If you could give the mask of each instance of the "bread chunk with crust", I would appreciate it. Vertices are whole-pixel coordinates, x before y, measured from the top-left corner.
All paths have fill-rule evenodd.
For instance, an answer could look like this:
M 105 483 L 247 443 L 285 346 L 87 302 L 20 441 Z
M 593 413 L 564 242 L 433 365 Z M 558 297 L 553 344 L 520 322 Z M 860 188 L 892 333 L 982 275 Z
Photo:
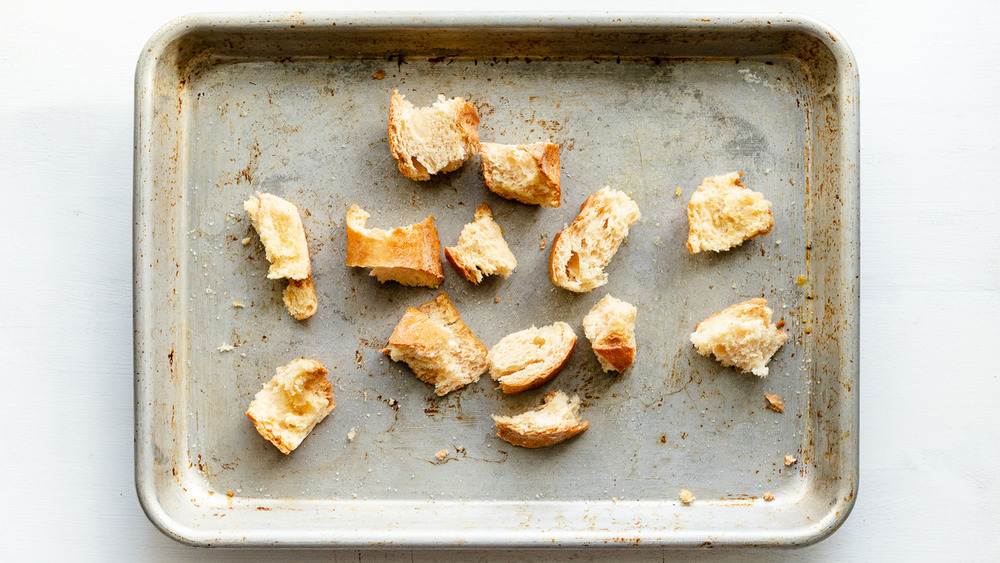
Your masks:
M 604 371 L 622 372 L 633 363 L 636 351 L 635 330 L 636 307 L 608 294 L 595 305 L 583 320 L 584 331 Z
M 418 379 L 434 386 L 437 395 L 442 396 L 477 380 L 487 367 L 487 349 L 465 324 L 444 291 L 435 298 L 415 308 L 409 308 L 395 328 L 386 347 L 381 351 L 393 360 L 407 363 Z
M 771 321 L 772 311 L 767 305 L 767 301 L 761 298 L 756 298 L 748 301 L 736 304 L 714 314 L 697 325 L 695 332 L 690 335 L 691 342 L 702 355 L 713 356 L 724 366 L 733 366 L 744 372 L 750 372 L 763 378 L 768 375 L 767 364 L 774 354 L 788 338 L 787 332 L 778 329 Z
M 502 229 L 494 220 L 490 208 L 486 202 L 476 209 L 473 222 L 464 226 L 457 245 L 453 247 L 444 247 L 445 255 L 448 260 L 466 279 L 478 285 L 485 276 L 500 274 L 507 278 L 517 266 L 517 261 L 505 240 Z
M 577 395 L 571 399 L 562 391 L 553 391 L 544 396 L 542 405 L 534 409 L 515 416 L 492 416 L 498 428 L 498 436 L 511 444 L 528 448 L 535 448 L 555 445 L 586 430 L 590 425 L 582 419 L 579 413 L 580 400 Z
M 490 143 L 482 143 L 481 148 L 482 167 L 487 188 L 497 195 L 523 203 L 558 208 L 561 204 L 560 165 L 559 146 L 550 142 L 540 142 L 526 145 L 517 145 Z
M 371 274 L 381 282 L 394 281 L 407 286 L 438 287 L 444 278 L 440 255 L 441 248 L 437 230 L 433 223 L 435 217 L 431 216 L 422 222 L 388 231 L 377 229 L 369 229 L 364 226 L 371 215 L 353 204 L 349 209 L 346 216 L 347 234 L 347 255 L 346 262 L 348 266 L 372 268 Z
M 303 280 L 290 280 L 286 288 L 283 293 L 283 300 L 287 310 L 291 313 L 294 318 L 298 320 L 304 320 L 314 315 L 318 308 L 318 299 L 316 294 L 312 275 Z
M 251 420 L 259 433 L 278 448 L 283 454 L 288 454 L 298 446 L 320 421 L 326 417 L 335 406 L 332 388 L 327 378 L 327 369 L 317 361 L 305 358 L 299 358 L 282 367 L 277 368 L 275 376 L 258 392 L 246 412 L 246 416 Z
M 607 275 L 603 270 L 615 255 L 621 243 L 628 234 L 629 227 L 639 220 L 640 214 L 637 204 L 625 193 L 605 187 L 588 197 L 582 206 L 579 214 L 570 226 L 555 236 L 550 253 L 550 276 L 555 285 L 579 293 L 588 292 L 607 283 Z
M 688 205 L 689 232 L 687 247 L 692 254 L 704 251 L 725 251 L 741 244 L 751 238 L 769 233 L 773 225 L 771 203 L 759 192 L 753 192 L 741 184 L 742 173 L 734 172 L 729 174 L 706 178 L 693 194 Z
M 438 101 L 429 107 L 417 108 L 395 89 L 391 98 L 388 128 L 388 137 L 392 156 L 397 160 L 400 172 L 408 178 L 422 181 L 430 179 L 432 175 L 456 170 L 468 159 L 479 152 L 480 147 L 478 129 L 479 117 L 474 107 L 458 96 L 447 101 L 443 95 L 438 95 Z
M 541 386 L 555 377 L 567 363 L 575 347 L 577 338 L 572 328 L 565 322 L 557 322 L 551 325 L 539 328 L 533 327 L 506 336 L 491 349 L 487 358 L 492 379 L 499 382 L 504 393 L 514 394 Z

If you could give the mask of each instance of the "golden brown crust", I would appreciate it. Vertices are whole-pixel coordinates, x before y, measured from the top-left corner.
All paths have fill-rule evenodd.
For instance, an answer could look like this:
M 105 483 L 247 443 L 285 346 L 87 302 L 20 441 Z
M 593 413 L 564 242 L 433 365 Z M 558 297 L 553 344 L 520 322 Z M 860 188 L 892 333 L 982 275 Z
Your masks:
M 513 445 L 529 448 L 536 448 L 552 446 L 564 441 L 588 429 L 590 422 L 584 421 L 579 424 L 563 431 L 555 432 L 519 432 L 511 428 L 498 426 L 498 436 Z
M 354 267 L 367 267 L 377 269 L 371 273 L 378 276 L 380 281 L 388 279 L 407 285 L 437 287 L 444 279 L 440 253 L 441 246 L 433 215 L 419 223 L 394 229 L 388 232 L 364 228 L 369 215 L 358 206 L 352 205 L 347 213 L 347 240 L 346 265 Z
M 561 203 L 560 160 L 559 149 L 558 145 L 551 143 L 535 143 L 524 147 L 527 152 L 534 158 L 547 182 L 551 189 L 550 200 L 542 205 L 554 208 L 559 207 Z
M 522 381 L 506 383 L 501 380 L 501 389 L 506 394 L 515 394 L 540 387 L 555 378 L 568 363 L 576 346 L 577 339 L 576 340 L 575 335 L 562 360 L 550 370 L 539 377 L 528 381 Z
M 434 299 L 419 306 L 418 309 L 434 321 L 439 323 L 454 334 L 458 340 L 460 362 L 463 366 L 463 370 L 476 378 L 486 371 L 488 350 L 462 320 L 459 313 L 443 290 Z
M 630 366 L 634 361 L 636 351 L 636 347 L 618 339 L 613 340 L 609 339 L 606 343 L 592 345 L 594 352 L 599 355 L 612 365 L 615 371 L 622 372 Z

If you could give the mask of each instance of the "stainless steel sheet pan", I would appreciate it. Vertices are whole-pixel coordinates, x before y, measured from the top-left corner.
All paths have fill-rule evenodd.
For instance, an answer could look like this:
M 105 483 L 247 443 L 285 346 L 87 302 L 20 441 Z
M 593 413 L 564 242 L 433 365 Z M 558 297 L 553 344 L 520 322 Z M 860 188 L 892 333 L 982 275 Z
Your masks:
M 278 14 L 192 16 L 173 21 L 151 38 L 137 68 L 135 158 L 135 321 L 136 483 L 142 505 L 155 525 L 179 541 L 209 546 L 465 547 L 802 545 L 819 540 L 840 526 L 853 505 L 858 485 L 858 84 L 854 59 L 841 37 L 809 18 L 783 16 L 557 15 Z M 438 290 L 381 285 L 363 269 L 345 267 L 345 211 L 354 202 L 373 214 L 369 226 L 391 228 L 434 216 L 443 244 L 452 245 L 481 202 L 488 201 L 520 264 L 512 277 L 471 285 L 446 264 L 444 289 L 487 348 L 512 331 L 562 320 L 574 326 L 580 343 L 565 371 L 541 389 L 506 398 L 488 378 L 441 398 L 379 352 L 405 309 L 432 298 Z M 562 147 L 563 206 L 553 209 L 523 206 L 486 191 L 477 159 L 431 182 L 415 183 L 399 174 L 387 144 L 387 109 L 395 87 L 420 106 L 441 95 L 465 97 L 479 108 L 482 141 L 517 143 L 551 139 Z M 590 193 L 606 185 L 630 192 L 643 214 L 608 269 L 610 283 L 586 295 L 555 288 L 546 274 L 550 243 Z M 327 365 L 338 405 L 295 452 L 285 457 L 260 437 L 242 413 L 275 368 L 303 355 Z M 241 206 L 255 192 L 270 192 L 294 201 L 303 212 L 321 306 L 315 318 L 297 323 L 282 309 L 281 282 L 265 279 L 266 260 Z M 688 254 L 686 202 L 703 177 L 733 171 L 773 201 L 774 230 L 726 253 Z M 697 354 L 687 338 L 699 321 L 727 305 L 764 296 L 791 335 L 763 379 L 735 372 Z M 527 410 L 554 388 L 581 395 L 590 430 L 556 447 L 534 450 L 514 447 L 496 437 L 490 414 Z M 582 318 L 606 292 L 638 305 L 636 363 L 623 375 L 604 374 L 582 333 Z M 765 409 L 764 391 L 784 396 L 784 414 Z M 698 498 L 688 507 L 677 500 L 682 488 Z

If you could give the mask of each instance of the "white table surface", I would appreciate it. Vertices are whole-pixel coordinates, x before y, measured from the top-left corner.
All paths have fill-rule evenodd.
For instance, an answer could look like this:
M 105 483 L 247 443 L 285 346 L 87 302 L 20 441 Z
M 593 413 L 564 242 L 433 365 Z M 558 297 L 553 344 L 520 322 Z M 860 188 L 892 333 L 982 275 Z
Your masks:
M 1000 157 L 1000 35 L 996 31 L 1000 5 L 990 1 L 797 2 L 708 0 L 701 2 L 622 1 L 613 4 L 626 10 L 792 11 L 816 17 L 841 32 L 856 54 L 861 74 L 862 295 L 861 478 L 857 507 L 841 530 L 815 546 L 793 551 L 609 552 L 256 552 L 195 549 L 167 539 L 148 522 L 137 503 L 133 481 L 131 246 L 133 71 L 142 44 L 163 23 L 187 12 L 275 9 L 280 4 L 246 0 L 123 2 L 71 2 L 4 0 L 0 5 L 0 265 L 0 365 L 3 376 L 0 411 L 6 423 L 4 451 L 0 456 L 0 560 L 242 560 L 290 557 L 361 561 L 662 559 L 785 560 L 1000 560 L 996 534 L 1000 528 L 1000 419 L 996 319 L 1000 318 L 1000 182 L 992 176 Z M 488 5 L 503 10 L 604 10 L 610 3 L 513 0 Z M 381 9 L 476 9 L 475 3 L 398 0 L 371 4 Z M 358 3 L 301 1 L 286 4 L 299 10 L 346 10 Z

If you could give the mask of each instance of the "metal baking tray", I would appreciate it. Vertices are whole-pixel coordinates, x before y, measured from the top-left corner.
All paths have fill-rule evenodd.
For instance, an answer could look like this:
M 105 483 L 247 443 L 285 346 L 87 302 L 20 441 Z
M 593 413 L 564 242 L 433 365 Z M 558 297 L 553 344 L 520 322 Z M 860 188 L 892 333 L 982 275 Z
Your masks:
M 858 73 L 850 50 L 836 33 L 812 19 L 791 16 L 585 15 L 268 14 L 191 16 L 171 22 L 153 36 L 139 59 L 136 80 L 134 243 L 136 482 L 139 499 L 153 523 L 177 541 L 206 546 L 467 547 L 804 545 L 836 531 L 852 508 L 858 487 L 859 295 Z M 512 277 L 472 286 L 447 265 L 444 286 L 469 326 L 489 348 L 509 332 L 562 320 L 574 325 L 580 344 L 565 370 L 543 389 L 505 397 L 487 377 L 442 399 L 379 352 L 405 309 L 431 299 L 439 290 L 381 285 L 363 269 L 345 267 L 345 212 L 355 202 L 373 214 L 370 226 L 389 228 L 435 216 L 443 244 L 452 245 L 481 202 L 488 201 L 520 263 Z M 551 139 L 562 148 L 563 205 L 555 210 L 524 206 L 486 192 L 476 158 L 459 170 L 422 184 L 400 176 L 387 144 L 387 109 L 394 87 L 421 106 L 441 95 L 466 97 L 480 109 L 482 141 L 517 143 Z M 553 287 L 546 272 L 550 243 L 590 193 L 606 185 L 626 190 L 643 213 L 609 268 L 610 282 L 592 293 L 576 294 Z M 279 366 L 303 355 L 327 365 L 338 405 L 294 453 L 285 457 L 258 435 L 243 413 L 253 396 Z M 276 193 L 299 204 L 309 240 L 321 309 L 310 321 L 296 322 L 282 309 L 281 282 L 265 279 L 267 263 L 240 204 L 257 191 Z M 686 201 L 703 177 L 732 171 L 773 201 L 775 230 L 726 253 L 691 256 L 686 249 Z M 687 339 L 697 322 L 732 303 L 765 296 L 792 337 L 772 360 L 766 380 L 735 372 L 697 354 Z M 538 450 L 515 448 L 497 438 L 490 414 L 527 410 L 554 388 L 581 395 L 590 430 L 556 447 Z M 607 292 L 638 305 L 636 363 L 622 375 L 603 374 L 582 332 L 582 317 Z M 784 396 L 784 414 L 765 409 L 764 391 Z M 677 500 L 682 488 L 698 498 L 688 507 Z M 786 468 L 786 453 L 800 461 Z

